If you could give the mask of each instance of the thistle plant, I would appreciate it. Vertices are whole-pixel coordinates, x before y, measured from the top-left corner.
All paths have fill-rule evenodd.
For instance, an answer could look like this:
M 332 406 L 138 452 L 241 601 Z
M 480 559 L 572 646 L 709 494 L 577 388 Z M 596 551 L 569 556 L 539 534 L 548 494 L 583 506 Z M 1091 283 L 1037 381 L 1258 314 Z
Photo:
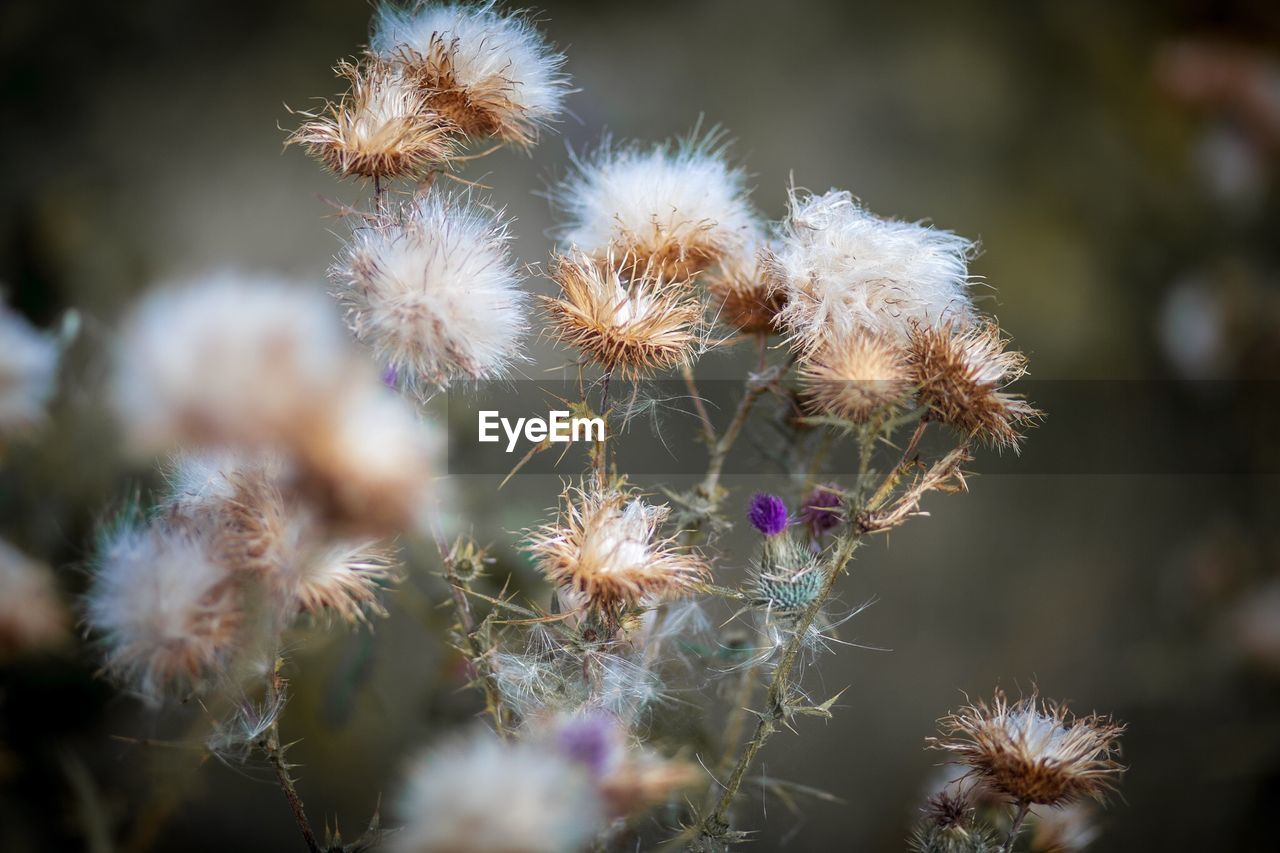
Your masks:
M 263 760 L 271 767 L 310 850 L 341 847 L 318 839 L 291 773 L 279 724 L 289 696 L 287 649 L 323 627 L 371 628 L 404 572 L 394 541 L 432 543 L 452 620 L 449 642 L 463 655 L 486 712 L 473 731 L 429 747 L 392 799 L 401 829 L 388 843 L 400 851 L 629 849 L 664 842 L 695 850 L 723 850 L 750 836 L 739 802 L 764 749 L 806 716 L 831 717 L 837 697 L 811 698 L 805 672 L 829 652 L 842 620 L 837 596 L 859 546 L 920 516 L 933 493 L 960 493 L 980 445 L 1015 453 L 1040 412 L 1010 388 L 1027 367 L 994 319 L 981 314 L 969 294 L 972 241 L 938 228 L 876 216 L 846 191 L 790 190 L 787 212 L 772 224 L 755 208 L 724 132 L 695 130 L 679 141 L 602 142 L 551 184 L 557 243 L 539 268 L 515 259 L 503 206 L 462 174 L 469 163 L 504 145 L 530 151 L 558 119 L 571 89 L 566 59 L 525 15 L 494 6 L 422 3 L 378 7 L 367 51 L 335 68 L 348 90 L 300 118 L 289 139 L 337 176 L 362 183 L 364 201 L 340 210 L 349 229 L 332 265 L 330 288 L 231 271 L 157 288 L 125 319 L 118 336 L 112 399 L 130 445 L 167 465 L 170 487 L 148 506 L 133 504 L 102 530 L 85 614 L 110 678 L 155 705 L 196 695 L 214 718 L 207 748 L 227 761 Z M 571 354 L 577 379 L 573 411 L 601 417 L 608 433 L 572 472 L 543 523 L 507 534 L 546 582 L 541 595 L 509 595 L 484 546 L 449 529 L 434 488 L 442 473 L 427 402 L 446 387 L 516 377 L 529 360 L 521 334 L 535 327 Z M 998 699 L 945 719 L 942 748 L 1015 805 L 1008 850 L 1030 808 L 1096 797 L 1115 783 L 1114 725 L 1097 718 L 1070 720 L 1058 706 Z M 680 378 L 708 454 L 700 482 L 684 491 L 642 483 L 618 467 L 618 445 L 657 378 Z M 726 463 L 740 438 L 770 405 L 788 414 L 784 453 L 794 490 L 750 498 L 751 554 L 728 553 Z M 998 842 L 965 798 L 947 793 L 934 798 L 913 843 L 920 850 L 990 850 Z M 708 351 L 741 348 L 752 362 L 727 425 L 716 425 L 699 391 L 698 362 Z M 732 701 L 687 704 L 711 745 L 679 741 L 653 722 L 675 697 L 714 682 Z M 715 639 L 709 611 L 729 607 L 743 642 Z M 530 268 L 544 272 L 554 291 L 533 301 L 525 289 Z M 352 849 L 379 841 L 378 822 Z

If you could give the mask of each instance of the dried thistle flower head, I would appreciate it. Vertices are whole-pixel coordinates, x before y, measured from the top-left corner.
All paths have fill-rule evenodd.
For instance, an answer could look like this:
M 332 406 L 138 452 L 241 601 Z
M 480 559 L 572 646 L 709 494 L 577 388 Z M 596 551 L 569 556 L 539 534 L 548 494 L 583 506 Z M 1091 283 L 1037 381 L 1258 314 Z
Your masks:
M 0 304 L 0 436 L 23 431 L 41 423 L 46 415 L 45 408 L 53 393 L 59 358 L 58 346 L 52 338 L 36 330 L 18 314 Z
M 359 66 L 343 61 L 334 70 L 351 84 L 348 91 L 338 102 L 327 104 L 322 111 L 300 113 L 309 119 L 290 135 L 286 143 L 300 145 L 329 170 L 340 177 L 388 178 L 417 177 L 433 166 L 447 163 L 456 150 L 458 130 L 449 120 L 430 107 L 420 80 L 410 71 L 377 59 L 372 59 Z
M 1022 439 L 1021 430 L 1040 417 L 1040 412 L 1019 396 L 1006 391 L 1006 387 L 1024 375 L 1026 360 L 1022 353 L 1006 349 L 1008 344 L 995 321 L 986 321 L 962 330 L 949 323 L 938 327 L 916 326 L 912 331 L 909 355 L 911 373 L 918 388 L 920 399 L 937 419 L 996 447 L 1017 450 Z
M 406 9 L 384 2 L 375 13 L 370 49 L 376 56 L 406 69 L 419 82 L 431 108 L 443 114 L 469 138 L 495 137 L 504 142 L 527 147 L 536 141 L 539 129 L 556 120 L 562 114 L 564 97 L 571 91 L 568 77 L 561 71 L 567 58 L 552 47 L 527 16 L 499 11 L 493 1 L 476 4 L 435 3 L 419 0 Z
M 1011 704 L 999 689 L 990 705 L 980 700 L 938 721 L 942 737 L 928 739 L 929 747 L 950 753 L 954 761 L 968 766 L 974 778 L 1020 803 L 1060 806 L 1088 797 L 1101 802 L 1115 787 L 1125 768 L 1115 760 L 1119 747 L 1117 741 L 1125 726 L 1096 714 L 1081 718 L 1072 716 L 1065 707 L 1053 702 L 1041 701 L 1036 693 Z
M 722 134 L 714 131 L 706 135 L 695 132 L 683 139 L 647 147 L 636 144 L 613 146 L 607 139 L 592 156 L 575 159 L 574 168 L 553 190 L 552 200 L 564 221 L 557 235 L 561 242 L 602 259 L 615 250 L 627 256 L 640 270 L 649 267 L 669 279 L 682 279 L 709 268 L 727 256 L 748 251 L 759 242 L 762 230 L 748 198 L 743 171 L 728 164 Z
M 509 249 L 510 236 L 500 211 L 493 213 L 463 197 L 433 192 L 400 209 L 399 214 L 357 229 L 331 274 L 353 331 L 397 377 L 398 382 L 419 393 L 457 378 L 488 379 L 502 376 L 513 361 L 520 357 L 520 339 L 527 326 L 526 297 L 520 287 L 522 278 Z
M 605 370 L 630 378 L 691 362 L 702 343 L 701 306 L 683 282 L 672 282 L 649 270 L 627 282 L 613 256 L 602 262 L 580 251 L 553 258 L 552 277 L 562 289 L 559 297 L 540 296 L 549 316 L 551 333 L 561 342 L 574 347 Z
M 777 315 L 785 303 L 785 293 L 773 286 L 768 274 L 766 249 L 754 249 L 746 252 L 731 252 L 721 259 L 721 263 L 703 276 L 709 298 L 710 306 L 719 322 L 744 333 L 767 334 L 774 332 Z
M 883 333 L 905 345 L 913 322 L 929 326 L 969 317 L 973 309 L 967 290 L 967 261 L 973 250 L 973 243 L 952 233 L 918 224 L 878 218 L 855 201 L 849 192 L 833 190 L 817 195 L 791 190 L 788 217 L 780 225 L 768 263 L 773 287 L 785 296 L 786 303 L 779 314 L 779 323 L 797 349 L 808 351 L 867 332 Z
M 299 503 L 297 496 L 284 494 L 295 475 L 277 455 L 261 454 L 208 453 L 185 454 L 177 459 L 170 475 L 170 492 L 163 509 L 193 529 L 205 532 L 218 559 L 231 570 L 263 582 L 281 608 L 281 624 L 288 624 L 299 612 L 318 617 L 335 616 L 352 625 L 367 621 L 368 614 L 385 615 L 377 594 L 399 579 L 398 565 L 389 550 L 372 541 L 330 541 L 311 509 Z
M 678 791 L 697 783 L 702 775 L 695 766 L 682 761 L 666 759 L 646 749 L 629 747 L 627 733 L 620 720 L 608 713 L 589 712 L 572 716 L 557 722 L 555 735 L 558 748 L 568 757 L 580 763 L 591 773 L 605 801 L 609 815 L 613 817 L 625 817 L 667 801 Z
M 208 541 L 181 526 L 140 525 L 135 518 L 124 517 L 105 533 L 100 544 L 87 604 L 87 624 L 102 637 L 107 671 L 152 702 L 173 688 L 196 687 L 228 660 L 237 643 L 244 618 L 242 591 L 234 575 L 216 557 Z
M 804 356 L 800 362 L 799 377 L 806 406 L 811 413 L 865 424 L 878 416 L 892 413 L 910 398 L 913 389 L 906 350 L 886 334 L 869 332 L 836 338 Z
M 405 400 L 376 382 L 364 382 L 349 392 L 302 436 L 298 450 L 301 468 L 299 489 L 321 505 L 325 520 L 348 536 L 383 537 L 405 531 L 426 531 L 431 508 L 441 437 Z
M 48 567 L 34 562 L 6 542 L 0 541 L 0 661 L 28 652 L 57 646 L 66 639 L 68 624 L 67 612 L 59 597 L 54 576 Z
M 604 805 L 588 770 L 575 760 L 562 754 L 553 744 L 533 740 L 505 743 L 488 731 L 432 749 L 412 766 L 398 809 L 406 825 L 391 840 L 395 853 L 556 853 L 583 849 L 606 824 Z
M 708 566 L 696 554 L 679 550 L 673 538 L 663 538 L 659 532 L 671 509 L 666 505 L 652 505 L 622 491 L 568 488 L 562 496 L 562 504 L 557 520 L 530 533 L 527 548 L 548 580 L 580 596 L 588 609 L 614 615 L 622 606 L 635 606 L 643 600 L 680 596 L 709 574 Z
M 351 368 L 352 346 L 324 293 L 268 276 L 224 272 L 149 293 L 126 319 L 118 341 L 112 391 L 114 408 L 134 444 L 144 450 L 216 444 L 266 445 L 285 442 L 344 394 Z

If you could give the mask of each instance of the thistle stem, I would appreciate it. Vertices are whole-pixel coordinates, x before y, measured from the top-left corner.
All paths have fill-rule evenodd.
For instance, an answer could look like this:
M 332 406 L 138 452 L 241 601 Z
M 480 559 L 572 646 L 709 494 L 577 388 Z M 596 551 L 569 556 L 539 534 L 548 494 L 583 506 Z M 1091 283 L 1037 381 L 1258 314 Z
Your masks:
M 837 579 L 844 570 L 860 542 L 860 536 L 852 531 L 846 534 L 827 568 L 822 588 L 799 620 L 775 667 L 767 692 L 767 709 L 761 713 L 753 736 L 747 743 L 734 768 L 714 809 L 700 823 L 700 835 L 710 838 L 720 838 L 728 828 L 728 812 L 756 756 L 781 723 L 789 716 L 789 697 L 792 685 L 791 674 L 804 644 L 804 639 L 834 588 Z
M 311 828 L 303 803 L 289 772 L 289 768 L 284 759 L 284 752 L 280 743 L 278 719 L 273 719 L 265 734 L 258 740 L 257 745 L 273 768 L 278 784 L 285 796 L 296 823 L 310 853 L 322 853 L 322 849 Z M 273 702 L 284 688 L 285 683 L 278 670 L 283 661 L 277 660 L 275 669 L 272 673 L 268 684 L 269 698 Z
M 1003 847 L 1003 853 L 1012 853 L 1014 847 L 1024 821 L 1029 811 L 1030 803 L 1025 801 L 1020 801 L 1017 805 L 1017 810 L 1014 816 L 1007 839 Z

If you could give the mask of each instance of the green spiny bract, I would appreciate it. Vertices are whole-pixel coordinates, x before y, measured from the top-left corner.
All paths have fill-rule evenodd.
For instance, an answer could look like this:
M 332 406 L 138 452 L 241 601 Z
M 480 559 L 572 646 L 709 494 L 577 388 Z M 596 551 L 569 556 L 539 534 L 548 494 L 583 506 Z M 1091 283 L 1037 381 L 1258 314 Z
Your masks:
M 799 615 L 821 594 L 825 579 L 823 570 L 808 545 L 785 534 L 765 539 L 761 558 L 751 570 L 748 582 L 749 600 L 752 606 L 777 615 Z
M 930 797 L 923 810 L 924 814 L 908 839 L 909 849 L 914 853 L 995 853 L 999 845 L 994 833 L 988 825 L 976 818 L 974 809 L 967 797 L 962 794 L 953 795 L 945 791 Z

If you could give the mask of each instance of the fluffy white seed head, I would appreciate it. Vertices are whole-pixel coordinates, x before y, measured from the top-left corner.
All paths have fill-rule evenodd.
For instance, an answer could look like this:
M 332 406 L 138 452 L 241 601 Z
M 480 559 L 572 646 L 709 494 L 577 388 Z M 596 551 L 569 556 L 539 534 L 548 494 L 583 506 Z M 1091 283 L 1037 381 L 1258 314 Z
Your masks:
M 112 402 L 132 441 L 142 449 L 159 449 L 176 445 L 227 442 L 246 444 L 276 443 L 293 431 L 303 427 L 341 391 L 352 363 L 349 340 L 324 293 L 266 275 L 244 275 L 225 272 L 155 291 L 144 298 L 124 323 L 118 344 Z
M 711 267 L 727 255 L 740 254 L 760 240 L 762 229 L 749 200 L 745 173 L 728 162 L 720 134 L 714 132 L 647 147 L 636 144 L 612 145 L 607 139 L 594 154 L 575 159 L 573 171 L 554 188 L 552 200 L 564 222 L 557 236 L 562 243 L 604 259 L 612 249 L 619 255 L 631 254 L 641 270 L 650 264 L 669 278 L 678 278 Z
M 605 806 L 587 769 L 549 744 L 535 741 L 504 743 L 488 732 L 429 751 L 412 767 L 399 809 L 406 826 L 394 836 L 393 849 L 399 853 L 513 853 L 553 853 L 582 849 L 605 824 Z
M 526 325 L 526 296 L 520 287 L 522 277 L 509 249 L 510 235 L 502 217 L 459 197 L 432 193 L 405 207 L 397 217 L 359 229 L 331 273 L 351 328 L 405 387 L 421 392 L 454 379 L 487 379 L 501 376 L 520 355 L 520 340 Z
M 65 639 L 67 628 L 67 613 L 59 598 L 54 577 L 48 567 L 35 562 L 5 542 L 0 541 L 0 661 L 10 656 L 59 644 Z
M 919 224 L 879 218 L 860 205 L 848 192 L 832 190 L 820 196 L 792 190 L 788 218 L 780 225 L 769 263 L 772 286 L 786 296 L 778 320 L 794 344 L 805 352 L 863 331 L 886 334 L 905 344 L 914 323 L 931 326 L 968 320 L 973 310 L 968 290 L 967 263 L 975 244 L 953 233 Z
M 155 700 L 173 688 L 197 686 L 227 660 L 236 643 L 243 620 L 241 591 L 230 571 L 213 555 L 210 542 L 186 529 L 156 524 L 143 527 L 127 519 L 103 537 L 87 604 L 87 623 L 103 640 L 107 671 L 144 697 Z
M 521 144 L 533 142 L 537 128 L 559 119 L 571 84 L 562 70 L 566 57 L 551 46 L 527 16 L 499 11 L 493 1 L 476 4 L 435 3 L 418 1 L 405 9 L 385 2 L 376 10 L 369 50 L 383 59 L 414 64 L 433 91 L 432 103 L 471 136 L 497 135 Z
M 0 305 L 0 436 L 20 431 L 39 424 L 45 418 L 45 406 L 53 394 L 59 355 L 57 344 L 52 338 L 36 330 L 19 315 Z

